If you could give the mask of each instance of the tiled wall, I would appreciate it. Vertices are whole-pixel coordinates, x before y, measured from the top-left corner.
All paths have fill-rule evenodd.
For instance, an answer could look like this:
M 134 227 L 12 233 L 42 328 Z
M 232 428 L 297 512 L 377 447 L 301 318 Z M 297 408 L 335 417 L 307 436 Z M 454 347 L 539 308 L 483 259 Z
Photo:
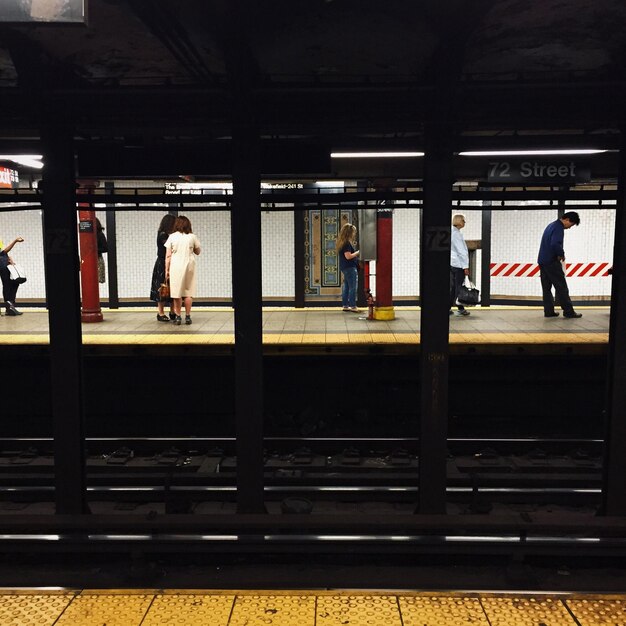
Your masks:
M 294 240 L 294 217 L 292 212 L 288 211 L 262 212 L 262 292 L 264 298 L 293 298 L 295 294 L 295 278 L 294 259 L 295 255 Z
M 118 280 L 120 298 L 147 301 L 153 265 L 156 255 L 156 231 L 161 218 L 168 209 L 164 206 L 162 211 L 119 210 L 116 215 L 117 226 Z M 202 253 L 198 259 L 198 297 L 204 299 L 230 299 L 232 295 L 231 275 L 232 271 L 230 216 L 228 212 L 206 211 L 190 211 L 188 215 L 202 246 Z M 492 263 L 535 263 L 541 235 L 545 226 L 556 218 L 556 209 L 520 210 L 492 210 Z M 294 219 L 290 211 L 262 212 L 263 294 L 265 298 L 291 299 L 294 295 Z M 26 241 L 17 246 L 12 254 L 27 272 L 28 280 L 19 290 L 18 299 L 44 299 L 42 216 L 39 210 L 0 212 L 0 237 L 6 244 L 20 234 Z M 395 299 L 411 299 L 419 295 L 421 209 L 396 209 L 393 219 L 393 290 Z M 615 208 L 580 210 L 581 225 L 566 231 L 565 246 L 568 263 L 612 262 Z M 541 293 L 539 278 L 511 277 L 492 277 L 491 293 L 495 296 L 539 298 Z M 573 297 L 596 297 L 610 295 L 610 278 L 597 276 L 567 279 Z M 475 207 L 463 206 L 451 213 L 461 212 L 466 216 L 465 239 L 481 239 L 481 211 Z M 477 251 L 475 281 L 480 289 L 480 251 Z M 108 276 L 107 282 L 100 286 L 100 295 L 105 300 L 108 295 Z M 97 216 L 106 227 L 106 213 L 98 209 Z
M 420 243 L 421 223 L 421 209 L 406 208 L 408 209 L 395 209 L 393 216 L 393 238 L 392 243 L 393 247 L 392 256 L 393 269 L 392 280 L 392 292 L 395 298 L 416 298 L 419 294 Z

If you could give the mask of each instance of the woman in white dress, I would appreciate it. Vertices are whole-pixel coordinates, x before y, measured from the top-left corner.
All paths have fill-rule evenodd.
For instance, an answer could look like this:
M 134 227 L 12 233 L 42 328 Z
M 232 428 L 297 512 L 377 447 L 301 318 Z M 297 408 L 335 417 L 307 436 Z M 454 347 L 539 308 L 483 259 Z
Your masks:
M 170 283 L 170 295 L 172 299 L 175 315 L 174 324 L 181 325 L 182 321 L 181 314 L 182 300 L 184 299 L 186 316 L 184 321 L 188 325 L 192 324 L 191 315 L 192 300 L 196 293 L 196 257 L 201 252 L 199 240 L 193 233 L 190 220 L 184 216 L 179 216 L 176 220 L 173 232 L 169 236 L 164 245 L 166 249 L 166 277 Z

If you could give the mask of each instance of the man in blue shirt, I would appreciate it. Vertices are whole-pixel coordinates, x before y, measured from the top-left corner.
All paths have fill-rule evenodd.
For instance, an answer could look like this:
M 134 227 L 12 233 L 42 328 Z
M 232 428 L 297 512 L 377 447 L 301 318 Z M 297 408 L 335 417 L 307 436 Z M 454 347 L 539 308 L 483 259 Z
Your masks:
M 556 317 L 560 314 L 554 310 L 554 299 L 552 293 L 552 287 L 554 287 L 557 299 L 562 309 L 564 318 L 579 318 L 583 315 L 575 312 L 570 298 L 563 267 L 565 256 L 563 245 L 564 237 L 564 230 L 580 224 L 580 218 L 577 212 L 566 212 L 561 218 L 551 223 L 545 229 L 541 241 L 538 259 L 543 295 L 544 317 Z

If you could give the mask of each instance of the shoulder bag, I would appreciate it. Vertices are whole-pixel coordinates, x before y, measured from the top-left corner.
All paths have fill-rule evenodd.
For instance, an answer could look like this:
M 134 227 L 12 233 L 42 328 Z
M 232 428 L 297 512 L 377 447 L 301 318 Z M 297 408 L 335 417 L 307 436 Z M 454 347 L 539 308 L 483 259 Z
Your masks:
M 19 284 L 25 283 L 27 279 L 24 270 L 17 264 L 13 263 L 8 265 L 8 268 L 11 280 L 16 282 Z
M 476 306 L 479 302 L 479 291 L 466 275 L 463 285 L 462 284 L 459 288 L 457 300 L 460 304 L 467 306 Z

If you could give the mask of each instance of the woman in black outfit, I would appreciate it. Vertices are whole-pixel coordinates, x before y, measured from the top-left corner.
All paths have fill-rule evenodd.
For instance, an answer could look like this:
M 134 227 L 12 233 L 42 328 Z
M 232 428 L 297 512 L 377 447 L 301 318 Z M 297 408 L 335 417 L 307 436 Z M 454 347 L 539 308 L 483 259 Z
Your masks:
M 8 265 L 13 263 L 8 254 L 16 244 L 24 241 L 23 237 L 16 237 L 12 242 L 5 247 L 0 249 L 0 277 L 3 289 L 3 297 L 6 308 L 6 316 L 17 316 L 23 314 L 15 308 L 15 300 L 17 291 L 19 284 L 17 281 L 11 280 Z
M 158 229 L 157 238 L 157 257 L 153 270 L 150 294 L 150 299 L 156 302 L 158 310 L 157 317 L 157 321 L 167 322 L 177 317 L 172 308 L 172 299 L 161 300 L 159 293 L 159 288 L 165 281 L 165 263 L 166 249 L 164 245 L 172 231 L 173 232 L 176 219 L 175 215 L 166 214 L 162 219 Z M 164 309 L 166 300 L 170 304 L 170 310 L 169 317 L 165 315 Z
M 105 263 L 103 258 L 103 254 L 108 252 L 108 243 L 104 231 L 105 229 L 98 218 L 96 218 L 97 236 L 98 273 L 98 283 L 106 283 L 106 278 Z

